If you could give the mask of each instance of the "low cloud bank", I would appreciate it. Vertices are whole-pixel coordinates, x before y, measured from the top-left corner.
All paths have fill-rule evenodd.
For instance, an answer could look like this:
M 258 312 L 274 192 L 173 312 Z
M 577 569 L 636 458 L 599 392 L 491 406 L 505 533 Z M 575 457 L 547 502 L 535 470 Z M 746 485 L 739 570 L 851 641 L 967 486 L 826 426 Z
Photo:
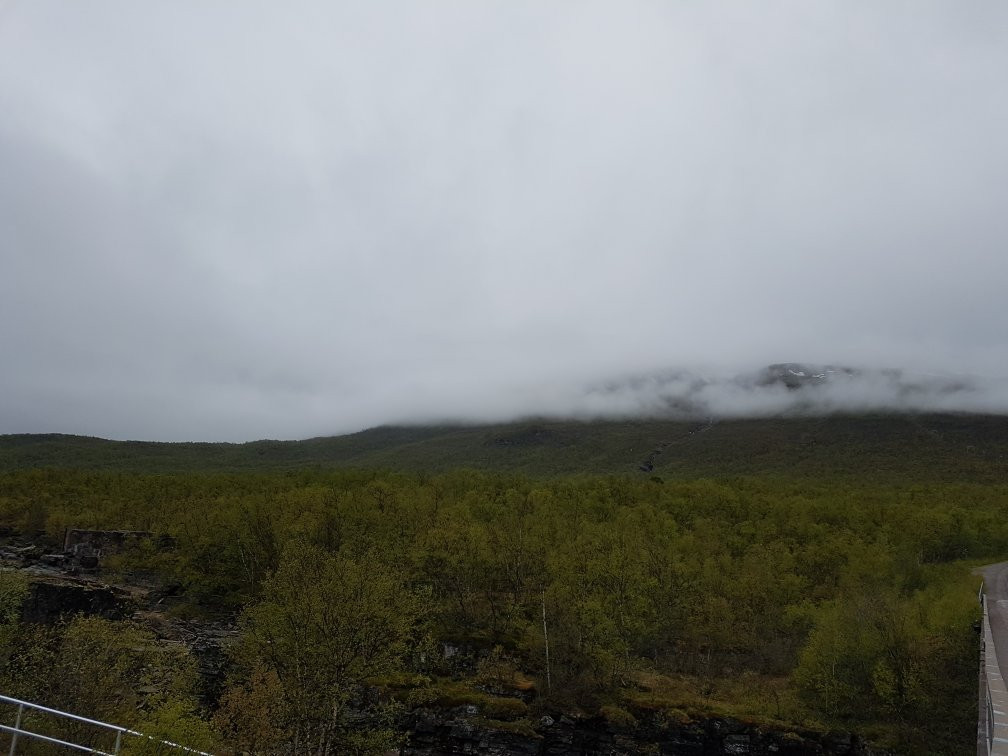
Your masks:
M 928 374 L 914 374 L 900 370 L 857 369 L 848 367 L 784 363 L 747 373 L 721 375 L 684 371 L 631 378 L 588 388 L 575 414 L 598 417 L 634 417 L 733 418 L 802 415 L 820 415 L 848 412 L 960 412 L 1008 414 L 1008 380 Z
M 415 403 L 393 412 L 387 424 L 473 424 L 510 422 L 525 418 L 596 420 L 601 419 L 659 419 L 706 420 L 806 416 L 874 412 L 899 413 L 966 413 L 1008 415 L 1008 379 L 814 364 L 782 363 L 751 370 L 703 369 L 641 373 L 593 383 L 557 380 L 544 387 L 543 383 L 454 396 L 452 412 L 438 412 L 439 397 L 431 394 L 425 411 L 418 411 Z

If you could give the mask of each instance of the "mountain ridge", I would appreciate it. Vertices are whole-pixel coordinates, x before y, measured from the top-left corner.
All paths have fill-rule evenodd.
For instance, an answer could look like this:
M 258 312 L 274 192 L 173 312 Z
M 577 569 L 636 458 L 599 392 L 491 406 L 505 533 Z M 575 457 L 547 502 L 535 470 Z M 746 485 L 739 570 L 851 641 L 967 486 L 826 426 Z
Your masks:
M 696 421 L 652 419 L 582 421 L 535 418 L 500 424 L 385 425 L 350 434 L 291 441 L 261 440 L 242 443 L 123 441 L 59 434 L 19 434 L 0 436 L 0 471 L 34 468 L 72 468 L 150 472 L 246 472 L 310 467 L 379 469 L 436 472 L 462 468 L 538 475 L 571 474 L 640 474 L 706 477 L 767 474 L 796 475 L 918 476 L 927 479 L 1004 479 L 1008 473 L 1008 416 L 961 413 L 919 414 L 901 413 L 864 413 L 809 417 L 786 417 Z

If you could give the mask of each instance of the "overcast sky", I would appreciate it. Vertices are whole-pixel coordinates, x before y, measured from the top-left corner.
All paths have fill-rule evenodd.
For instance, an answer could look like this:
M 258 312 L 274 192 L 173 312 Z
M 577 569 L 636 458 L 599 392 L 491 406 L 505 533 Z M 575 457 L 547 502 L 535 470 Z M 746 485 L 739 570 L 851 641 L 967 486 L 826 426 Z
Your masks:
M 234 440 L 319 436 L 402 420 L 494 417 L 579 407 L 578 390 L 624 375 L 683 367 L 724 370 L 804 360 L 1003 378 L 1008 371 L 1008 4 L 1002 0 L 605 2 L 520 0 L 285 2 L 0 0 L 0 432 L 69 432 L 117 438 Z

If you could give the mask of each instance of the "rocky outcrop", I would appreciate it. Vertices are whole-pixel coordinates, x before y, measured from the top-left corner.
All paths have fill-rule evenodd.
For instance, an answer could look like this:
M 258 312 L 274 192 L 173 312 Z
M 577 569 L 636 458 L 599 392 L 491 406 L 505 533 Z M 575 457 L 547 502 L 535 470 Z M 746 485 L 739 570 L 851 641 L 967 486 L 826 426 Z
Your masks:
M 29 589 L 22 608 L 22 621 L 44 624 L 52 624 L 63 618 L 79 614 L 94 615 L 114 620 L 122 619 L 132 614 L 132 604 L 127 595 L 109 586 L 55 578 L 48 579 L 35 577 L 29 583 Z
M 202 706 L 211 711 L 216 708 L 225 689 L 228 672 L 231 668 L 231 660 L 227 651 L 237 639 L 238 631 L 234 623 L 205 621 L 191 621 L 179 624 L 177 636 L 186 646 L 196 662 L 199 676 L 197 685 L 199 698 Z
M 523 726 L 513 723 L 496 723 L 480 719 L 472 707 L 461 707 L 447 712 L 422 709 L 413 712 L 410 719 L 408 741 L 400 752 L 402 756 L 453 756 L 460 753 L 478 756 L 688 756 L 720 756 L 737 755 L 762 756 L 881 756 L 881 752 L 872 750 L 856 736 L 845 733 L 818 733 L 806 731 L 778 731 L 727 718 L 711 717 L 681 722 L 654 713 L 634 727 L 616 726 L 602 718 L 574 718 L 566 716 L 543 716 L 538 722 Z

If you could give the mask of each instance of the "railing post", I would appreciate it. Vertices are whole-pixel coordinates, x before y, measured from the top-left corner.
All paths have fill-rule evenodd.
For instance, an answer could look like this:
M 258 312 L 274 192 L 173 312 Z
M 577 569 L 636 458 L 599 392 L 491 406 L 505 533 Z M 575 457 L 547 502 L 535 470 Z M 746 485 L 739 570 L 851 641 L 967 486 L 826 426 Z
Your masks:
M 117 730 L 115 742 L 114 747 L 113 754 L 118 755 L 120 752 L 121 748 L 122 734 L 122 730 Z
M 987 753 L 990 754 L 993 749 L 994 729 L 994 716 L 991 699 L 989 686 L 987 686 L 986 693 L 986 700 L 987 730 L 986 734 L 987 746 Z
M 25 705 L 19 703 L 15 725 L 15 731 L 12 735 L 11 743 L 9 752 L 9 756 L 15 756 L 19 732 L 21 728 L 23 710 Z

